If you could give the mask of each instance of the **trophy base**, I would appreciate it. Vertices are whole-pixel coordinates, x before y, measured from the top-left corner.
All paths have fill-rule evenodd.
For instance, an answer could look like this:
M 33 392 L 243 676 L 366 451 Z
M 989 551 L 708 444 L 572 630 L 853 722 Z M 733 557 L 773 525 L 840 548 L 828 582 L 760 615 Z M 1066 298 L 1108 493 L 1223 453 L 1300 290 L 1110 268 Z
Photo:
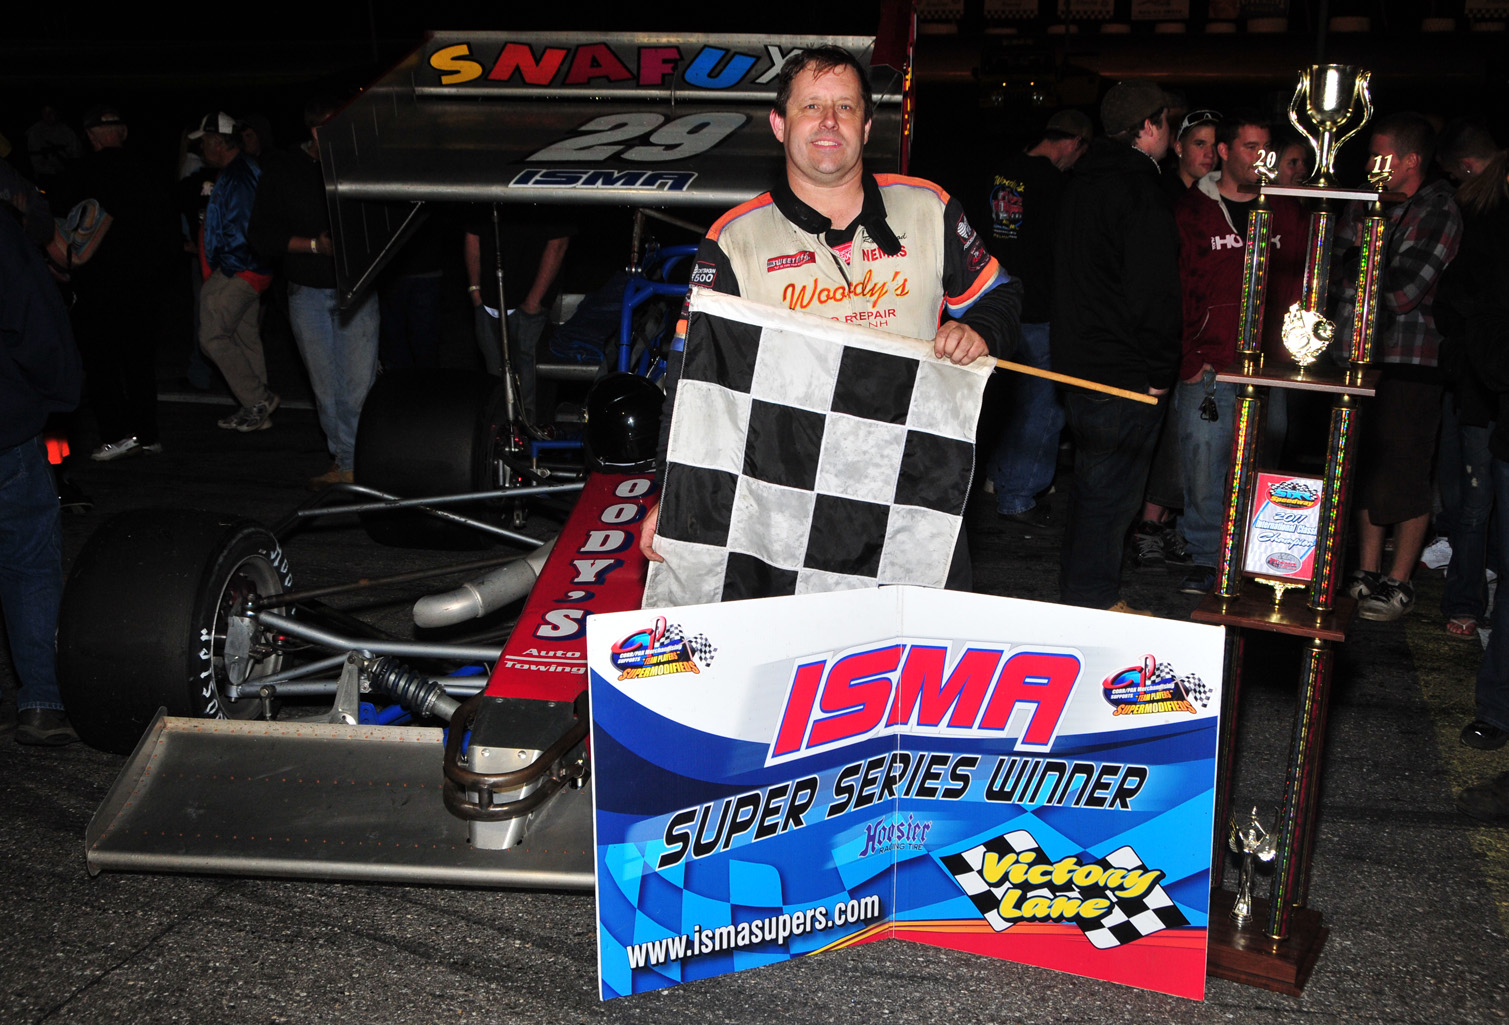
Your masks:
M 1261 925 L 1267 918 L 1267 899 L 1254 898 L 1253 920 L 1240 929 L 1229 917 L 1236 896 L 1229 891 L 1217 888 L 1211 895 L 1208 935 L 1208 976 L 1293 996 L 1301 995 L 1329 934 L 1318 911 L 1298 908 L 1292 913 L 1290 937 L 1277 941 L 1264 934 Z
M 1271 595 L 1256 592 L 1248 585 L 1238 597 L 1228 599 L 1214 593 L 1208 594 L 1191 614 L 1192 621 L 1211 624 L 1261 630 L 1294 636 L 1316 638 L 1340 643 L 1346 641 L 1346 634 L 1356 614 L 1356 601 L 1344 595 L 1337 595 L 1333 609 L 1327 612 L 1318 612 L 1309 608 L 1297 595 L 1276 605 Z

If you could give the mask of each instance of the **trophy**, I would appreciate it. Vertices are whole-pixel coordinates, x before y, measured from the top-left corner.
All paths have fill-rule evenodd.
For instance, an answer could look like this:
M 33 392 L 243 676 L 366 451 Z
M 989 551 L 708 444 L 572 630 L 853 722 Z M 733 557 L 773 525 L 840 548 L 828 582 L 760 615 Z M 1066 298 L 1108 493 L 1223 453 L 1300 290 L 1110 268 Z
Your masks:
M 1290 121 L 1311 144 L 1317 156 L 1315 175 L 1311 184 L 1323 187 L 1333 185 L 1334 161 L 1337 150 L 1363 127 L 1372 116 L 1372 105 L 1368 87 L 1370 72 L 1351 65 L 1314 65 L 1300 72 L 1300 81 L 1290 105 Z M 1351 119 L 1359 95 L 1362 103 L 1362 114 L 1353 127 L 1343 135 L 1337 136 Z M 1300 117 L 1302 109 L 1319 133 L 1318 137 L 1305 129 Z
M 1235 816 L 1230 824 L 1228 844 L 1232 851 L 1242 856 L 1238 890 L 1230 915 L 1231 920 L 1239 927 L 1245 926 L 1253 918 L 1253 903 L 1252 888 L 1256 861 L 1270 862 L 1276 857 L 1276 838 L 1259 822 L 1258 809 L 1254 806 L 1243 824 Z

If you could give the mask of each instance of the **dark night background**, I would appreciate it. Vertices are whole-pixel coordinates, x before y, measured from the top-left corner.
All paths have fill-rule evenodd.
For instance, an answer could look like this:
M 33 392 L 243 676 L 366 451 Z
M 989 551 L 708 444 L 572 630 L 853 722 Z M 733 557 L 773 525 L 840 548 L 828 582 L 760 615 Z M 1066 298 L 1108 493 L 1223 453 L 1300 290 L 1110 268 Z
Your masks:
M 194 6 L 175 14 L 131 4 L 94 9 L 86 18 L 76 5 L 35 3 L 7 11 L 0 41 L 0 131 L 18 151 L 42 101 L 50 98 L 73 124 L 95 102 L 117 103 L 131 120 L 133 146 L 171 166 L 181 129 L 212 109 L 269 116 L 281 147 L 299 140 L 302 101 L 315 90 L 352 91 L 370 82 L 436 29 L 707 31 L 806 34 L 871 34 L 879 6 L 771 0 L 757 4 L 631 4 L 578 0 L 566 6 L 465 0 L 441 5 L 343 0 L 333 3 Z M 1299 67 L 1319 59 L 1371 68 L 1378 110 L 1413 108 L 1444 115 L 1479 113 L 1499 121 L 1509 63 L 1509 33 L 1476 31 L 1462 1 L 1290 0 L 1287 5 L 1249 0 L 1245 8 L 1286 6 L 1287 32 L 1255 35 L 1240 18 L 1233 34 L 1210 34 L 1207 25 L 1225 0 L 1193 0 L 1180 34 L 1165 34 L 1151 22 L 1129 20 L 1130 0 L 1117 0 L 1115 21 L 1126 31 L 1110 35 L 1091 22 L 1059 35 L 1056 16 L 999 24 L 985 20 L 982 0 L 965 0 L 958 21 L 923 23 L 917 46 L 918 116 L 913 170 L 967 192 L 978 155 L 1033 134 L 1055 105 L 1078 105 L 1094 112 L 1099 93 L 1120 76 L 1152 77 L 1184 92 L 1198 105 L 1285 107 Z M 1320 32 L 1336 15 L 1369 17 L 1368 33 Z M 1444 19 L 1448 31 L 1422 31 L 1425 18 Z

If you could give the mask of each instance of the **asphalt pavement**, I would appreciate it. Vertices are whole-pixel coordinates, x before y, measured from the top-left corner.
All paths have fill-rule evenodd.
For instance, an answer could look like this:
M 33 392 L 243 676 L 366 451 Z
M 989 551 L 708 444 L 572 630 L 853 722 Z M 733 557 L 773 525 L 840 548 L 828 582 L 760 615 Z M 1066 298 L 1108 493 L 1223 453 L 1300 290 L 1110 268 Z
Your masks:
M 1453 791 L 1509 767 L 1509 752 L 1472 752 L 1455 735 L 1470 716 L 1478 646 L 1446 636 L 1439 610 L 1440 578 L 1424 576 L 1416 612 L 1400 624 L 1357 623 L 1337 658 L 1309 904 L 1323 913 L 1332 933 L 1303 997 L 1287 997 L 1215 979 L 1199 1003 L 895 940 L 871 944 L 611 1002 L 597 1000 L 594 904 L 590 895 L 123 873 L 87 875 L 84 830 L 124 760 L 81 746 L 43 751 L 0 740 L 0 1022 L 357 1022 L 374 1024 L 451 1022 L 913 1022 L 1134 1023 L 1499 1022 L 1508 1010 L 1505 932 L 1509 922 L 1509 832 L 1479 826 L 1453 810 Z M 305 482 L 329 465 L 312 411 L 284 406 L 270 430 L 242 436 L 214 428 L 225 409 L 210 398 L 162 404 L 164 453 L 102 465 L 72 458 L 71 478 L 94 499 L 94 510 L 65 517 L 65 559 L 72 561 L 91 532 L 116 512 L 143 507 L 190 506 L 233 511 L 270 524 L 306 499 Z M 1299 666 L 1298 643 L 1262 636 L 1250 643 L 1239 724 L 1237 801 L 1271 806 L 1279 798 Z M 1033 529 L 998 520 L 988 496 L 976 496 L 968 519 L 977 590 L 1048 601 L 1056 594 L 1059 528 Z M 454 557 L 374 545 L 354 521 L 344 518 L 298 534 L 286 545 L 298 587 L 413 570 Z M 1186 618 L 1197 600 L 1176 591 L 1177 574 L 1127 572 L 1125 598 L 1164 617 Z M 380 589 L 345 603 L 398 625 L 411 589 Z M 8 661 L 0 657 L 0 686 L 12 687 Z M 126 586 L 121 601 L 150 602 Z M 1062 516 L 1060 494 L 1047 501 Z

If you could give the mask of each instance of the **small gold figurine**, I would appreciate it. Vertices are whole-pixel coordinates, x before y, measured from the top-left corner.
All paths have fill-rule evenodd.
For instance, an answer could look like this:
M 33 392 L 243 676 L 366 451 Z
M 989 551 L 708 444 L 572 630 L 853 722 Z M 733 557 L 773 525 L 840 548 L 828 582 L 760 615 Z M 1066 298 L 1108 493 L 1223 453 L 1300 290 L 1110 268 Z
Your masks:
M 1253 918 L 1253 903 L 1252 892 L 1256 861 L 1272 862 L 1276 855 L 1276 838 L 1259 822 L 1257 806 L 1253 806 L 1245 824 L 1241 823 L 1234 817 L 1229 826 L 1228 847 L 1242 857 L 1238 889 L 1229 918 L 1239 927 L 1244 926 Z
M 1260 186 L 1272 185 L 1278 179 L 1277 161 L 1278 155 L 1275 151 L 1265 150 L 1260 151 L 1259 159 L 1253 164 L 1253 170 L 1258 177 Z

